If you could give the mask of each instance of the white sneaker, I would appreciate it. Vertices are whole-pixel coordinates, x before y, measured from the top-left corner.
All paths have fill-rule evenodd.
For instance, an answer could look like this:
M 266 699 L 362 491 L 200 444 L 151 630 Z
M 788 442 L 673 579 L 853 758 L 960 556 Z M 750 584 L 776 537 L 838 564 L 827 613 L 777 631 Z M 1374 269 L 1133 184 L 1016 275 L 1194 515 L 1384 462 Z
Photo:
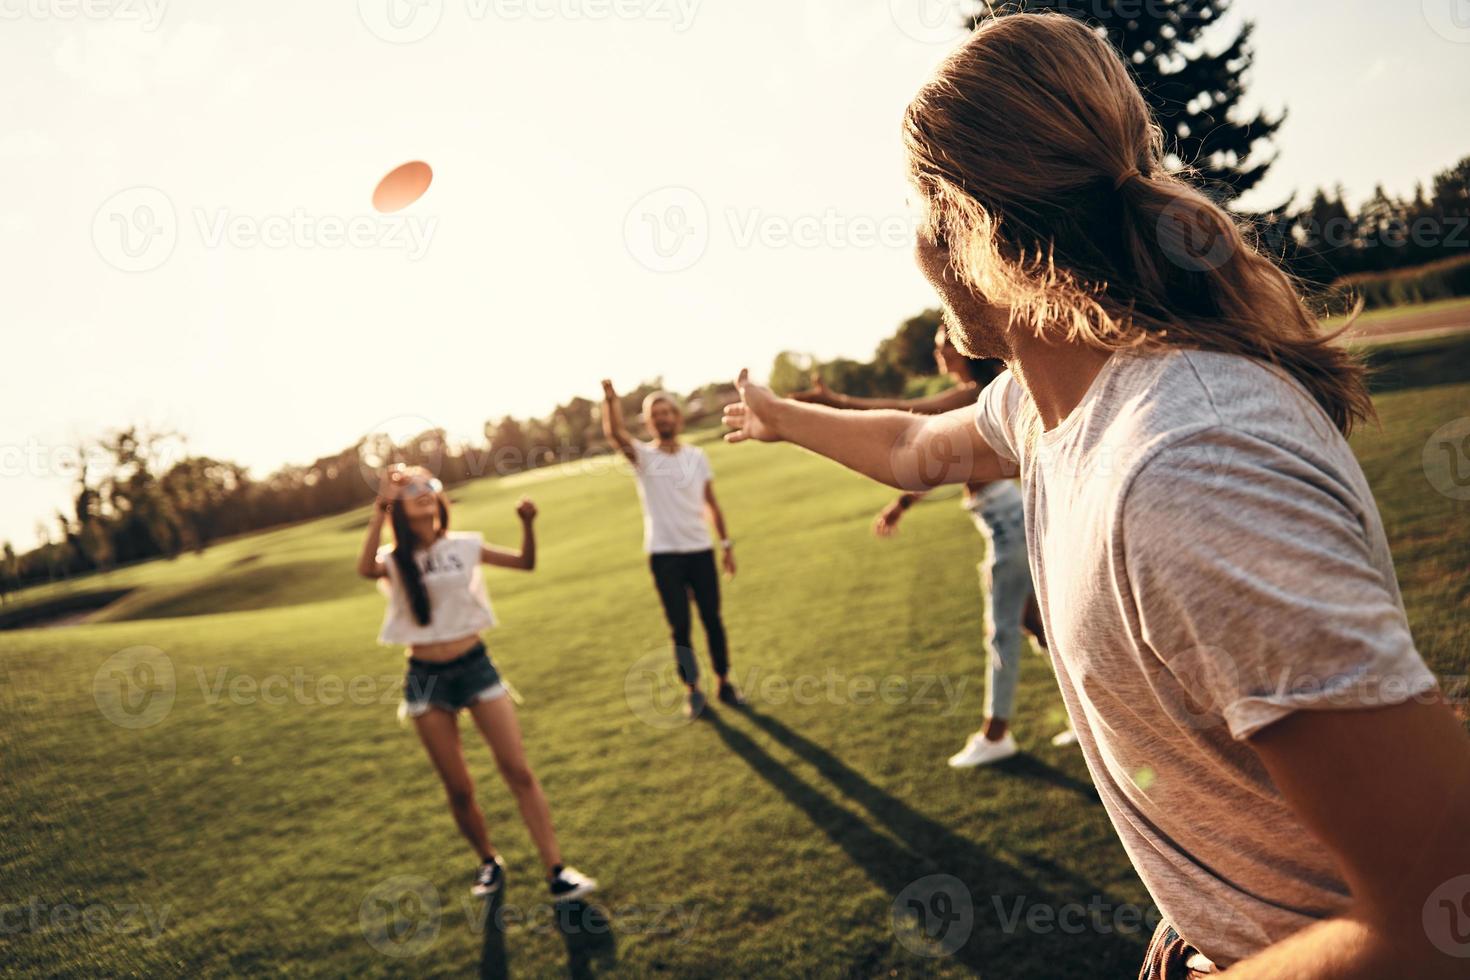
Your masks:
M 965 768 L 991 764 L 1011 757 L 1017 754 L 1019 750 L 1012 734 L 1008 731 L 1001 739 L 993 741 L 987 739 L 979 732 L 972 735 L 962 750 L 948 759 L 948 766 L 956 768 Z
M 1064 747 L 1076 745 L 1078 740 L 1076 732 L 1071 727 L 1054 736 L 1051 740 L 1051 744 L 1056 747 Z
M 590 894 L 598 888 L 598 882 L 569 866 L 563 866 L 549 883 L 549 889 L 554 902 L 561 902 L 577 900 Z

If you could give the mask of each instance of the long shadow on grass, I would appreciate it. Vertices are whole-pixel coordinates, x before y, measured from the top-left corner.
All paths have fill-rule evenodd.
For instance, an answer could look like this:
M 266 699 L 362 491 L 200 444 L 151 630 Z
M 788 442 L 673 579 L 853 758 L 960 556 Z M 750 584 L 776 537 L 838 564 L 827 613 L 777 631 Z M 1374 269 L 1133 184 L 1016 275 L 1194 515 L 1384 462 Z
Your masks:
M 594 963 L 612 968 L 616 958 L 616 942 L 607 911 L 598 905 L 580 901 L 556 903 L 551 909 L 556 927 L 566 943 L 568 958 L 567 976 L 575 980 L 595 977 Z M 504 931 L 505 919 L 501 912 L 504 894 L 500 892 L 493 897 L 487 911 L 483 932 L 482 953 L 478 976 L 482 980 L 506 980 L 510 976 Z
M 916 832 L 925 828 L 936 828 L 948 837 L 955 836 L 948 829 L 917 812 L 900 800 L 884 792 L 833 754 L 772 717 L 747 707 L 746 713 L 750 720 L 774 739 L 816 768 L 837 788 L 901 838 L 912 841 Z M 1094 786 L 1071 776 L 1028 754 L 1021 754 L 996 764 L 992 769 L 998 775 L 1017 776 L 1050 784 L 1073 792 L 1086 802 L 1101 805 L 1100 798 Z M 1089 884 L 1058 868 L 1058 877 L 1070 878 L 1069 884 L 1085 887 Z
M 1047 783 L 1074 793 L 1087 803 L 1101 805 L 1101 799 L 1094 785 L 1089 782 L 1077 779 L 1028 753 L 1022 753 L 991 766 L 992 771 L 1001 775 L 1016 776 Z
M 968 887 L 975 923 L 967 939 L 952 954 L 954 959 L 977 972 L 1004 977 L 1128 976 L 1142 959 L 1146 935 L 1125 935 L 1107 926 L 1087 927 L 1082 914 L 1092 902 L 1106 909 L 1118 909 L 1124 904 L 1082 881 L 1073 894 L 1058 893 L 1020 868 L 992 854 L 880 789 L 832 754 L 773 719 L 748 708 L 741 714 L 819 770 L 834 786 L 888 828 L 894 837 L 880 832 L 792 773 L 744 732 L 726 723 L 715 711 L 708 714 L 709 724 L 730 749 L 800 810 L 882 890 L 894 898 L 924 877 L 939 874 L 953 875 Z M 871 953 L 869 963 L 854 965 L 858 973 L 879 965 L 882 950 Z

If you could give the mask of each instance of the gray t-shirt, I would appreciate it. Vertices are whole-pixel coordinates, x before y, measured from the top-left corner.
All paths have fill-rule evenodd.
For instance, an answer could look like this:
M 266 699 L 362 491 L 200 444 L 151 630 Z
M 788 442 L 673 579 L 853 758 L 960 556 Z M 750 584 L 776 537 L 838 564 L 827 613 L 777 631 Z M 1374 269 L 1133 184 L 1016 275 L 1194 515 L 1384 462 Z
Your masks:
M 1043 431 L 1031 400 L 1009 372 L 990 385 L 976 408 L 981 436 L 1021 472 L 1033 576 L 1059 684 L 1092 777 L 1135 868 L 1161 911 L 1186 940 L 1223 968 L 1346 906 L 1350 895 L 1334 860 L 1284 801 L 1246 739 L 1294 711 L 1387 705 L 1422 696 L 1437 684 L 1413 646 L 1384 532 L 1368 485 L 1345 439 L 1300 385 L 1266 364 L 1222 352 L 1115 352 L 1074 411 L 1055 430 Z

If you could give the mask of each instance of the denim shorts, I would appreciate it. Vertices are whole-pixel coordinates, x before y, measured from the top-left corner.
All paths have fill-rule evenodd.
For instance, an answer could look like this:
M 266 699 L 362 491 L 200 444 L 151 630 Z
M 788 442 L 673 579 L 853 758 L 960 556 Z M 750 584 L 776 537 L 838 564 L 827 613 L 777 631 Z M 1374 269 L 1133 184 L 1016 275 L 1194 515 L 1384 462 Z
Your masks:
M 470 650 L 453 660 L 440 663 L 409 658 L 401 714 L 409 718 L 420 717 L 433 706 L 453 713 L 476 702 L 494 700 L 507 694 L 500 677 L 482 642 L 478 643 Z

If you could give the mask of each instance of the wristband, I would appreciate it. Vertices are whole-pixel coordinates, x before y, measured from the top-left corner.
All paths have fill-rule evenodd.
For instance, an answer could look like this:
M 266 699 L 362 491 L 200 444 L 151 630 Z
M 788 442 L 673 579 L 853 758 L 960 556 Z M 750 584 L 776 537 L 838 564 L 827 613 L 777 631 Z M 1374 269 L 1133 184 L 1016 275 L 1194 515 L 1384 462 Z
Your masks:
M 724 550 L 728 551 L 733 547 L 733 543 L 732 539 L 726 538 L 721 541 L 721 545 Z

